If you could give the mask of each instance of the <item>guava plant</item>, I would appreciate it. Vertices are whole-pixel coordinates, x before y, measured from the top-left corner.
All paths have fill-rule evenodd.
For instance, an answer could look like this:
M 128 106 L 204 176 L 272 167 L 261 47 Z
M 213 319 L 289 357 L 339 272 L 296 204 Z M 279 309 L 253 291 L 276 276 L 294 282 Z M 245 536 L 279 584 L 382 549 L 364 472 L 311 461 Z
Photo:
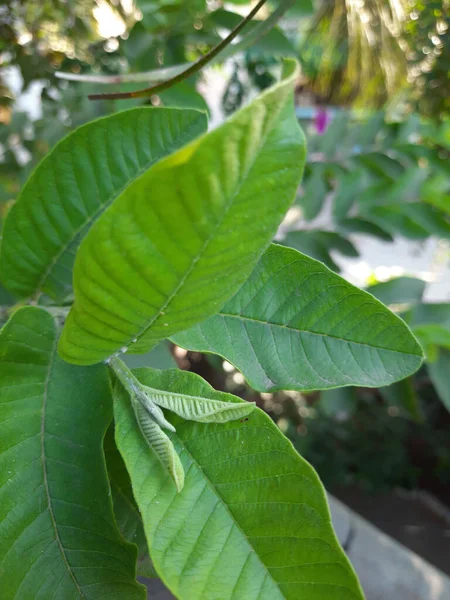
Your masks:
M 208 132 L 205 114 L 191 110 L 143 107 L 129 110 L 83 125 L 58 144 L 34 171 L 5 220 L 1 246 L 0 271 L 2 284 L 19 298 L 0 334 L 0 591 L 4 600 L 144 599 L 147 593 L 135 575 L 149 573 L 149 556 L 156 573 L 179 600 L 355 600 L 364 598 L 359 583 L 333 532 L 325 495 L 317 476 L 262 410 L 230 394 L 215 390 L 199 376 L 183 370 L 129 369 L 125 358 L 132 353 L 147 353 L 165 338 L 185 348 L 220 355 L 238 368 L 256 391 L 326 389 L 349 385 L 384 386 L 408 376 L 422 364 L 422 350 L 404 322 L 371 295 L 352 286 L 322 264 L 293 249 L 270 243 L 295 196 L 305 161 L 305 142 L 292 108 L 297 64 L 287 61 L 281 80 L 216 130 Z

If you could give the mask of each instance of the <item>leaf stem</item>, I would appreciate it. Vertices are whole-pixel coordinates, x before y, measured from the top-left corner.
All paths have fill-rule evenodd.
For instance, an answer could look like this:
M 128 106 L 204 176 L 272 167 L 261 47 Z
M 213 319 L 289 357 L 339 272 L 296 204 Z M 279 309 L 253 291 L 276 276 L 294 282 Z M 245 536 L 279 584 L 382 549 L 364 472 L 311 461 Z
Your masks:
M 185 70 L 164 82 L 155 85 L 145 89 L 132 92 L 107 93 L 93 94 L 88 96 L 89 100 L 112 99 L 126 99 L 143 97 L 147 97 L 165 90 L 180 82 L 196 73 L 215 58 L 221 52 L 226 48 L 263 6 L 267 0 L 260 0 L 251 12 L 231 31 L 229 35 L 225 38 L 209 52 L 202 57 Z
M 137 418 L 138 416 L 136 409 L 136 402 L 139 402 L 147 411 L 151 417 L 159 426 L 174 432 L 175 428 L 165 419 L 163 411 L 149 397 L 145 390 L 145 386 L 143 386 L 132 372 L 118 356 L 114 356 L 109 359 L 108 364 L 129 395 Z

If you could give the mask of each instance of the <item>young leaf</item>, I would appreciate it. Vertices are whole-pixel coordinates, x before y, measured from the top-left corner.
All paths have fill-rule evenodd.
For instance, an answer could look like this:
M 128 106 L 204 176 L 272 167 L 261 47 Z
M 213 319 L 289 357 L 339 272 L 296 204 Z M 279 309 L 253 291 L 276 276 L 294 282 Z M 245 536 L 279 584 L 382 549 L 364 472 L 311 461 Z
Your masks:
M 54 298 L 64 298 L 72 287 L 72 268 L 77 247 L 93 223 L 107 207 L 112 204 L 122 191 L 160 159 L 181 147 L 205 131 L 207 118 L 203 113 L 189 110 L 138 108 L 96 120 L 81 127 L 62 140 L 39 165 L 28 181 L 5 221 L 0 258 L 0 275 L 3 283 L 20 297 L 30 296 L 42 290 Z
M 102 445 L 104 436 L 111 418 L 111 391 L 106 367 L 77 368 L 63 362 L 56 354 L 56 329 L 52 317 L 43 309 L 27 307 L 16 312 L 0 332 L 0 586 L 2 598 L 32 598 L 37 600 L 79 598 L 118 600 L 125 597 L 134 600 L 144 600 L 146 591 L 135 581 L 136 549 L 121 538 L 114 521 Z
M 205 423 L 224 423 L 229 421 L 247 417 L 255 409 L 255 404 L 250 402 L 235 403 L 231 403 L 229 399 L 230 395 L 225 393 L 221 394 L 221 396 L 228 399 L 224 401 L 215 400 L 186 393 L 179 394 L 163 390 L 159 390 L 152 387 L 143 386 L 154 403 L 175 413 L 185 419 Z M 172 371 L 175 378 L 178 371 Z
M 193 393 L 186 389 L 180 394 L 175 391 L 179 378 L 177 369 L 168 370 L 163 388 L 158 388 L 159 372 L 155 369 L 145 369 L 146 380 L 151 382 L 152 372 L 155 377 L 155 386 L 151 383 L 142 387 L 147 392 L 150 399 L 156 404 L 173 412 L 188 421 L 197 421 L 201 423 L 225 423 L 247 417 L 255 407 L 254 402 L 235 402 L 235 396 L 222 392 L 216 392 L 214 399 Z
M 68 316 L 59 347 L 60 355 L 68 361 L 79 364 L 92 364 L 109 357 L 123 346 L 133 352 L 145 352 L 161 339 L 188 327 L 215 313 L 243 284 L 272 238 L 284 214 L 292 201 L 300 178 L 305 152 L 304 139 L 295 119 L 292 103 L 292 95 L 297 73 L 296 62 L 287 61 L 285 75 L 281 82 L 265 92 L 247 107 L 237 113 L 224 125 L 163 160 L 133 183 L 100 218 L 83 241 L 77 255 L 74 272 L 75 303 Z
M 147 409 L 139 402 L 133 402 L 137 422 L 143 438 L 175 482 L 176 488 L 180 492 L 184 484 L 184 471 L 178 455 L 169 437 L 164 433 L 159 425 L 150 415 Z M 123 388 L 118 384 L 115 389 L 115 395 L 120 394 Z
M 273 244 L 262 258 L 251 276 L 234 298 L 227 303 L 217 315 L 194 327 L 173 337 L 175 343 L 185 348 L 202 352 L 211 352 L 221 355 L 243 372 L 252 387 L 260 391 L 271 391 L 279 389 L 314 390 L 350 385 L 373 387 L 388 385 L 414 372 L 422 363 L 422 350 L 404 322 L 369 294 L 353 286 L 318 262 L 292 249 Z
M 264 413 L 257 408 L 246 421 L 235 421 L 222 424 L 201 424 L 173 417 L 178 432 L 169 434 L 183 462 L 186 475 L 184 489 L 178 494 L 169 477 L 140 434 L 128 396 L 119 389 L 115 399 L 116 441 L 130 474 L 136 500 L 141 512 L 152 559 L 159 575 L 179 600 L 228 600 L 240 598 L 247 600 L 318 600 L 326 597 L 335 600 L 363 600 L 363 595 L 352 569 L 334 535 L 323 489 L 315 472 L 294 450 L 291 444 Z M 137 372 L 142 383 L 173 391 L 214 399 L 222 397 L 198 376 L 188 372 L 160 372 L 142 369 Z

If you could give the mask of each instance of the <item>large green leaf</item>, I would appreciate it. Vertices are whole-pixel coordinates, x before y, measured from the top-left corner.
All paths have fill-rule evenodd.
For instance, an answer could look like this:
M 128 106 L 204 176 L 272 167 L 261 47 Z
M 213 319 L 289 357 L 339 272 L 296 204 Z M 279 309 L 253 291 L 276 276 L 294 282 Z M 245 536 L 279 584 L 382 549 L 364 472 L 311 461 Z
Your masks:
M 115 396 L 116 442 L 130 474 L 136 500 L 141 512 L 154 566 L 165 583 L 180 600 L 300 600 L 361 600 L 363 596 L 355 576 L 334 535 L 322 486 L 313 469 L 298 455 L 269 418 L 257 408 L 247 419 L 223 424 L 202 424 L 171 417 L 178 431 L 169 435 L 182 460 L 186 475 L 184 489 L 177 494 L 175 485 L 141 435 L 127 393 L 118 385 Z M 135 371 L 142 383 L 165 390 L 221 400 L 221 396 L 197 375 L 177 370 L 163 371 L 142 369 Z
M 292 249 L 272 245 L 265 254 L 247 282 L 217 315 L 194 327 L 173 337 L 173 341 L 182 347 L 202 352 L 213 352 L 221 355 L 243 372 L 252 387 L 261 391 L 284 389 L 310 390 L 352 385 L 375 387 L 389 384 L 405 377 L 415 371 L 422 362 L 422 350 L 406 325 L 371 295 L 353 286 L 318 262 Z
M 146 598 L 144 590 L 135 580 L 136 549 L 121 538 L 114 521 L 102 445 L 104 436 L 112 415 L 110 383 L 105 365 L 79 369 L 65 363 L 56 355 L 56 328 L 52 318 L 42 309 L 29 307 L 17 311 L 1 331 L 0 342 L 0 596 L 6 599 L 60 600 L 79 599 L 93 600 L 99 598 L 114 600 Z
M 90 364 L 107 358 L 124 346 L 133 352 L 145 352 L 159 340 L 188 327 L 217 312 L 245 281 L 275 233 L 278 226 L 293 199 L 299 180 L 305 153 L 304 138 L 296 122 L 292 104 L 292 93 L 297 73 L 296 63 L 288 60 L 286 72 L 281 82 L 257 98 L 252 104 L 235 114 L 227 123 L 158 163 L 127 189 L 93 226 L 81 245 L 77 255 L 74 272 L 75 303 L 68 316 L 59 346 L 60 353 L 69 363 Z
M 206 117 L 203 113 L 189 110 L 136 108 L 86 124 L 61 141 L 40 164 L 31 176 L 7 217 L 4 227 L 0 258 L 0 277 L 6 286 L 21 297 L 33 295 L 41 290 L 54 297 L 62 298 L 70 291 L 72 283 L 72 269 L 77 248 L 93 223 L 124 189 L 156 162 L 186 144 L 206 130 Z

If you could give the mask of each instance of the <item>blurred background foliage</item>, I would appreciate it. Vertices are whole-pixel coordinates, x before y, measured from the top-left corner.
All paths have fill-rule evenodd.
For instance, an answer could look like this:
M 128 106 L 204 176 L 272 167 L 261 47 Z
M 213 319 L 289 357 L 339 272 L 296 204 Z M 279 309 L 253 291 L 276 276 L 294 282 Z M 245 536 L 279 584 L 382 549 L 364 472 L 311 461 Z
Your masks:
M 371 239 L 394 249 L 400 239 L 414 246 L 434 242 L 440 271 L 448 265 L 450 232 L 450 35 L 450 0 L 297 0 L 270 31 L 261 37 L 257 26 L 280 5 L 275 0 L 268 3 L 239 39 L 240 52 L 231 51 L 204 72 L 150 99 L 89 102 L 87 94 L 100 91 L 126 91 L 145 87 L 199 58 L 230 32 L 253 5 L 245 0 L 81 0 L 74 2 L 57 0 L 27 1 L 6 0 L 0 8 L 0 220 L 5 214 L 35 165 L 61 137 L 84 122 L 140 103 L 195 108 L 209 112 L 214 125 L 276 79 L 282 55 L 298 57 L 302 68 L 296 95 L 296 110 L 308 136 L 309 154 L 305 177 L 295 205 L 280 230 L 277 241 L 300 250 L 346 276 L 345 261 L 357 261 Z M 421 273 L 404 273 L 380 282 L 375 268 L 363 281 L 370 291 L 408 321 L 427 352 L 427 362 L 416 376 L 389 388 L 374 390 L 348 388 L 306 395 L 297 393 L 255 394 L 232 367 L 216 356 L 202 357 L 171 348 L 180 366 L 201 372 L 215 385 L 259 402 L 314 465 L 327 485 L 361 485 L 368 489 L 400 487 L 437 489 L 450 484 L 450 294 L 436 301 Z M 5 319 L 14 299 L 0 286 L 0 319 Z M 174 362 L 166 347 L 167 366 Z

